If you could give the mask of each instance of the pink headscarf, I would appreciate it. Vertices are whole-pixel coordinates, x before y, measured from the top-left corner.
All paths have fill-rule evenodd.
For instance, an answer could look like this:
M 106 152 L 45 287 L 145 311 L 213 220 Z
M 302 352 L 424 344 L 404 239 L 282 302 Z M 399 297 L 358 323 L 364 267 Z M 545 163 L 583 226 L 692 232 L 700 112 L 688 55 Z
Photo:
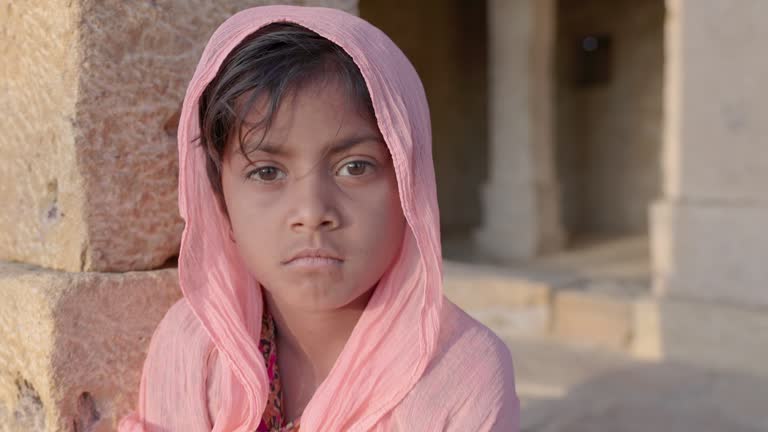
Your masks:
M 518 412 L 509 354 L 498 339 L 443 298 L 439 216 L 431 148 L 430 116 L 423 87 L 411 63 L 385 34 L 362 19 L 335 9 L 286 6 L 267 6 L 244 10 L 227 19 L 210 38 L 185 95 L 178 132 L 180 172 L 179 179 L 179 209 L 185 223 L 179 259 L 179 279 L 184 298 L 171 308 L 153 336 L 142 374 L 138 410 L 122 420 L 119 431 L 250 432 L 256 430 L 267 401 L 269 384 L 262 354 L 258 349 L 263 304 L 260 284 L 248 273 L 227 233 L 228 222 L 217 203 L 206 173 L 204 149 L 191 140 L 199 135 L 198 101 L 207 84 L 213 79 L 226 56 L 248 35 L 270 23 L 289 22 L 304 26 L 342 47 L 355 61 L 367 83 L 379 128 L 392 155 L 403 213 L 408 224 L 398 260 L 383 276 L 336 363 L 307 406 L 301 418 L 301 432 L 319 431 L 416 430 L 446 430 L 449 418 L 456 415 L 472 416 L 467 407 L 478 403 L 480 414 L 464 423 L 478 425 L 474 430 L 516 430 Z M 400 406 L 419 406 L 412 393 L 428 394 L 427 384 L 436 392 L 463 371 L 484 367 L 476 380 L 443 389 L 465 395 L 434 402 L 432 412 L 415 412 L 410 416 L 392 413 Z M 207 387 L 212 374 L 209 359 L 214 350 L 218 356 L 215 425 L 208 415 Z M 450 357 L 451 361 L 438 361 L 435 357 Z

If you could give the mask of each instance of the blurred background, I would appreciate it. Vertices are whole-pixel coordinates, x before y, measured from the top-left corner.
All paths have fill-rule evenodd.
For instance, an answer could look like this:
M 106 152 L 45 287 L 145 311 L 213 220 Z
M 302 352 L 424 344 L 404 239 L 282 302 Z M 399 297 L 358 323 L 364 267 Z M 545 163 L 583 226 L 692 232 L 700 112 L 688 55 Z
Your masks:
M 431 108 L 447 296 L 507 341 L 515 360 L 523 431 L 768 431 L 768 121 L 767 0 L 297 0 L 283 3 L 336 7 L 357 14 L 382 29 L 404 50 L 422 78 Z M 174 267 L 182 226 L 177 209 L 176 130 L 182 98 L 207 39 L 220 23 L 239 9 L 273 2 L 253 0 L 142 0 L 133 2 L 78 0 L 0 0 L 0 237 L 0 431 L 109 431 L 135 402 L 141 368 L 152 330 L 179 295 Z

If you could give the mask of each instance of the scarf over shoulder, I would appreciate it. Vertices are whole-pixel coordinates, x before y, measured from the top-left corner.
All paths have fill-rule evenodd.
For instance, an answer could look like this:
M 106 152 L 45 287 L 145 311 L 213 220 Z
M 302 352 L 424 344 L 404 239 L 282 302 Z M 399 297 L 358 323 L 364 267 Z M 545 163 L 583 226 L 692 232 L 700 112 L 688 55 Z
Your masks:
M 519 403 L 515 393 L 511 357 L 505 345 L 491 332 L 443 297 L 439 216 L 432 156 L 430 119 L 424 89 L 411 63 L 385 34 L 362 19 L 335 9 L 288 6 L 265 6 L 245 10 L 230 17 L 214 32 L 205 49 L 185 95 L 178 131 L 179 159 L 179 209 L 185 223 L 179 258 L 179 281 L 184 297 L 169 310 L 153 336 L 143 370 L 137 410 L 121 420 L 120 432 L 250 432 L 256 430 L 265 407 L 270 384 L 258 345 L 263 308 L 260 284 L 248 273 L 228 235 L 226 216 L 221 212 L 206 174 L 205 150 L 193 141 L 199 134 L 198 101 L 207 84 L 213 79 L 226 56 L 248 35 L 266 25 L 277 22 L 288 22 L 304 26 L 342 47 L 357 64 L 367 84 L 373 102 L 377 123 L 391 154 L 407 228 L 399 255 L 384 275 L 333 368 L 312 397 L 301 418 L 301 432 L 328 431 L 518 431 Z

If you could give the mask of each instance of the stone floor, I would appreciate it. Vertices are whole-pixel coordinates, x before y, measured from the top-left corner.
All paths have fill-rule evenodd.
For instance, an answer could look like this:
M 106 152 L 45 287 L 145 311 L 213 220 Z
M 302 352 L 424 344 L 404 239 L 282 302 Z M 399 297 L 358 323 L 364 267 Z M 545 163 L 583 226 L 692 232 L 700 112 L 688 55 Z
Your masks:
M 446 243 L 445 294 L 507 340 L 515 360 L 518 392 L 522 402 L 521 432 L 722 432 L 768 432 L 768 374 L 752 375 L 747 370 L 762 370 L 766 368 L 733 367 L 730 371 L 689 364 L 743 364 L 768 360 L 768 348 L 743 349 L 765 339 L 748 332 L 723 332 L 723 322 L 710 325 L 714 332 L 706 343 L 707 349 L 698 349 L 686 357 L 689 363 L 644 361 L 629 355 L 640 334 L 657 334 L 658 329 L 643 329 L 650 324 L 638 319 L 635 301 L 652 298 L 649 241 L 642 237 L 588 239 L 565 251 L 522 263 L 496 263 L 474 251 L 466 239 Z M 764 328 L 759 326 L 747 326 L 745 313 L 734 313 L 732 319 L 743 324 L 739 329 Z M 679 349 L 690 349 L 695 345 L 685 338 Z M 738 344 L 722 338 L 740 334 Z M 710 320 L 703 309 L 702 316 L 693 320 Z M 729 357 L 730 361 L 719 362 L 713 357 Z
M 542 338 L 519 338 L 507 339 L 515 360 L 518 391 L 522 402 L 521 432 L 641 432 L 653 431 L 676 432 L 768 432 L 768 380 L 741 373 L 702 368 L 683 364 L 642 362 L 617 353 L 569 345 Z

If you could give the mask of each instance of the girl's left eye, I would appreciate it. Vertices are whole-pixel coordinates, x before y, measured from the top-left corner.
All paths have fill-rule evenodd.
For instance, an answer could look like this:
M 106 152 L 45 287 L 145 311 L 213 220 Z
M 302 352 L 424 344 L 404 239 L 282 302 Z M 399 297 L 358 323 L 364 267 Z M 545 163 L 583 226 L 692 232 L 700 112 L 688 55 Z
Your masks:
M 338 172 L 340 175 L 347 176 L 361 176 L 366 174 L 366 168 L 371 168 L 375 165 L 367 161 L 361 160 L 357 160 L 344 164 Z

